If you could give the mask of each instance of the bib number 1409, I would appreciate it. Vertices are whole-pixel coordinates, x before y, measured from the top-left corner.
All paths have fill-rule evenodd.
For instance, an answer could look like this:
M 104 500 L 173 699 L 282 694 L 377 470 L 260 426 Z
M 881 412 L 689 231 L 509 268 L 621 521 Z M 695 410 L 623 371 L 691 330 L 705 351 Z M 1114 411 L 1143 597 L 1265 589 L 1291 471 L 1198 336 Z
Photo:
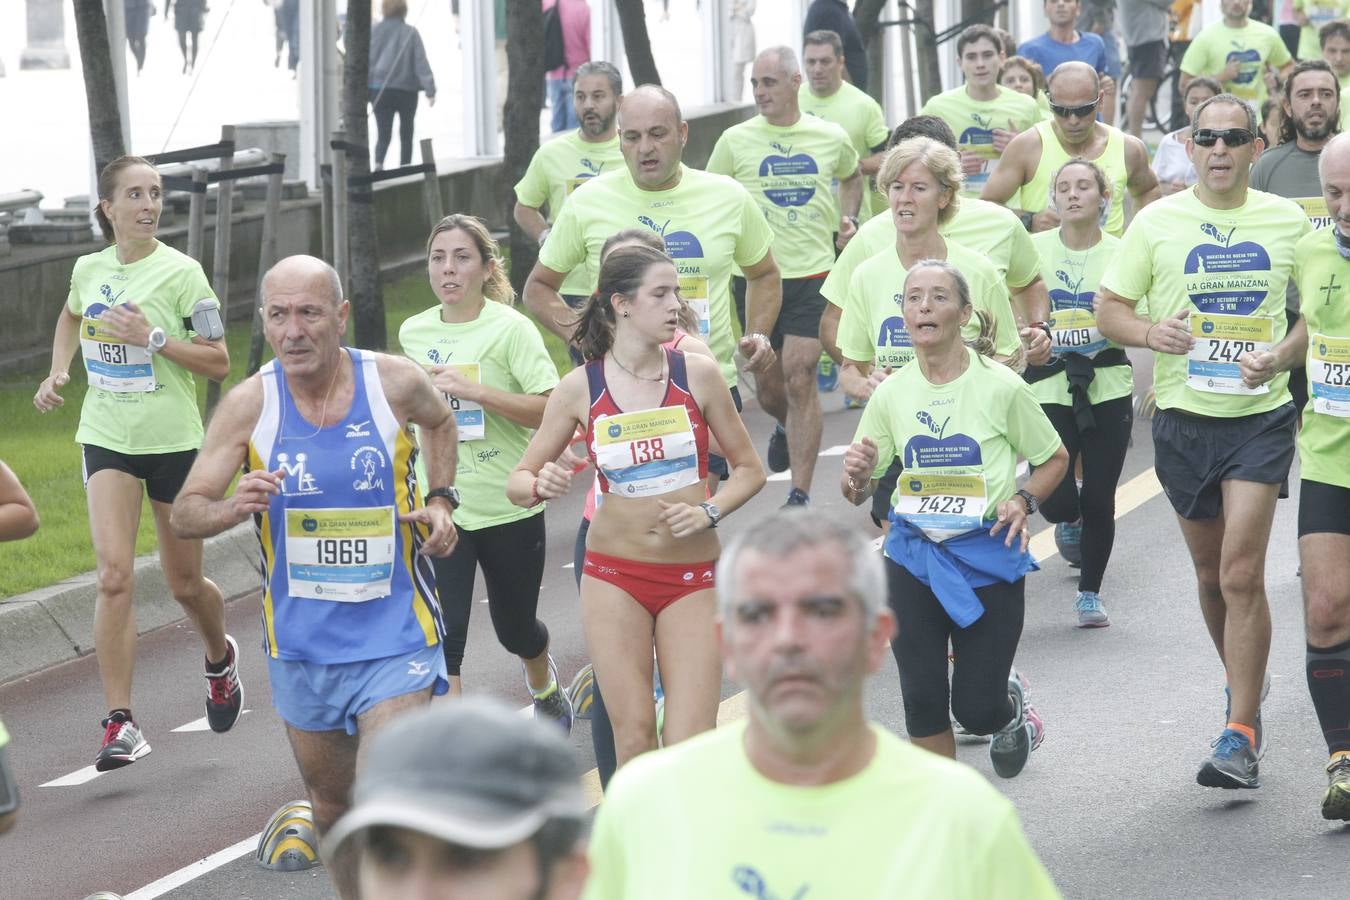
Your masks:
M 630 452 L 633 464 L 640 464 L 665 459 L 665 451 L 662 437 L 635 440 L 630 443 Z
M 365 565 L 368 561 L 367 539 L 319 539 L 317 543 L 317 555 L 319 564 L 338 565 Z

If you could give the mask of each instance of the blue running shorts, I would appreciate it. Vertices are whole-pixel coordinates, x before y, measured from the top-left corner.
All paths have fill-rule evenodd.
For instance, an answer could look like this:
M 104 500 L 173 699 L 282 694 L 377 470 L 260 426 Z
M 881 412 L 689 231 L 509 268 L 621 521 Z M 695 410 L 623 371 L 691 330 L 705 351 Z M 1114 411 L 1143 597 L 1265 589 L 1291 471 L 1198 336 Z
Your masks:
M 350 735 L 356 734 L 358 716 L 384 700 L 432 687 L 434 696 L 446 693 L 449 686 L 444 656 L 440 644 L 397 655 L 368 661 L 329 664 L 298 660 L 268 659 L 273 706 L 287 724 L 304 731 L 329 731 L 343 729 Z

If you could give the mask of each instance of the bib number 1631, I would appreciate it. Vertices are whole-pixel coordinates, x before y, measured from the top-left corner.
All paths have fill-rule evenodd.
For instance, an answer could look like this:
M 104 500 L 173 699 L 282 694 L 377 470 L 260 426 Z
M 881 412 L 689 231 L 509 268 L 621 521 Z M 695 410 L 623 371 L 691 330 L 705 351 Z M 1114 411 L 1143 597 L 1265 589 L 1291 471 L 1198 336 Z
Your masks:
M 640 464 L 665 459 L 665 451 L 662 438 L 656 437 L 649 439 L 641 439 L 632 441 L 629 446 L 633 464 Z

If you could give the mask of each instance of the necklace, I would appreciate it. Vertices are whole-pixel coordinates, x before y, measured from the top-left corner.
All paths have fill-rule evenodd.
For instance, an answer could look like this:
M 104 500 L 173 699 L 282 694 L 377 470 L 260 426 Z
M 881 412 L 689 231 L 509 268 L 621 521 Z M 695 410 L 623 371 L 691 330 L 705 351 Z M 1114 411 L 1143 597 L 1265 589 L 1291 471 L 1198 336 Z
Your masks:
M 624 371 L 631 376 L 639 380 L 659 383 L 665 380 L 665 376 L 664 353 L 660 374 L 655 377 L 643 376 L 631 370 L 623 364 L 611 350 L 609 354 L 610 359 Z
M 285 410 L 285 403 L 282 404 L 281 422 L 278 427 L 279 442 L 284 442 L 288 440 L 308 440 L 319 434 L 323 429 L 326 416 L 326 409 L 336 383 L 337 377 L 341 370 L 341 357 L 339 357 L 337 365 L 324 399 L 319 418 L 319 423 L 314 432 L 304 436 L 286 436 L 284 432 Z

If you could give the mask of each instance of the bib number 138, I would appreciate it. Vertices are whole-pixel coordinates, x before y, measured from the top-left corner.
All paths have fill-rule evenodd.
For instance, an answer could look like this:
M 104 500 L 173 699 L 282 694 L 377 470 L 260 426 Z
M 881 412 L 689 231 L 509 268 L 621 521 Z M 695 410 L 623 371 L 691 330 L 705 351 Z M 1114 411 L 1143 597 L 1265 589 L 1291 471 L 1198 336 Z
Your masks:
M 629 445 L 632 463 L 636 465 L 666 458 L 663 438 L 659 437 L 648 439 L 633 440 Z

